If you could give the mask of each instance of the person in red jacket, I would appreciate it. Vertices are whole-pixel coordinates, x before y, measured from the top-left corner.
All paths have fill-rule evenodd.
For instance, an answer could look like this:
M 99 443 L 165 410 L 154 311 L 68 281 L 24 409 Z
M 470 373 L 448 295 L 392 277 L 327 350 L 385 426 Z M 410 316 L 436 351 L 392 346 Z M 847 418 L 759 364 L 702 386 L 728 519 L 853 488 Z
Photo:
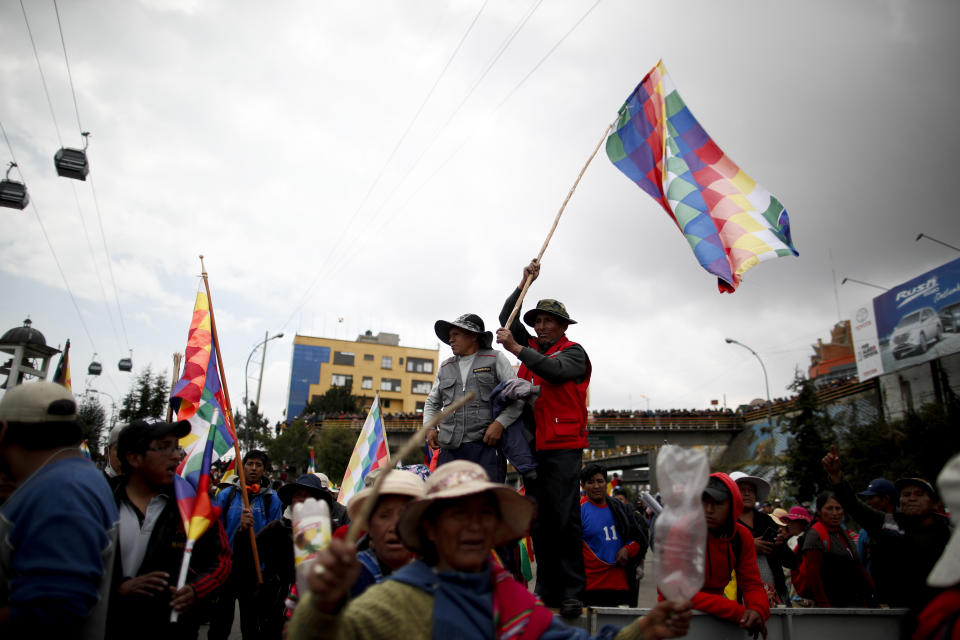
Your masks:
M 527 486 L 527 494 L 534 497 L 538 506 L 538 515 L 531 529 L 538 566 L 537 593 L 548 607 L 558 607 L 562 616 L 572 618 L 581 615 L 585 582 L 579 497 L 579 474 L 582 463 L 583 449 L 587 448 L 587 414 L 586 401 L 592 366 L 584 348 L 567 337 L 566 329 L 575 323 L 562 303 L 554 299 L 543 299 L 522 315 L 523 321 L 536 333 L 532 336 L 517 317 L 508 328 L 503 326 L 497 331 L 497 342 L 522 361 L 517 376 L 540 388 L 540 396 L 535 400 L 531 416 L 524 416 L 528 425 L 531 419 L 535 424 L 534 440 L 530 447 L 535 450 L 538 477 L 533 487 Z M 535 260 L 524 268 L 520 284 L 506 300 L 499 317 L 501 325 L 506 324 L 528 278 L 534 280 L 539 276 L 540 264 Z
M 743 500 L 737 485 L 725 473 L 713 473 L 702 496 L 702 502 L 708 529 L 704 586 L 692 599 L 693 608 L 736 623 L 756 637 L 759 632 L 766 636 L 765 623 L 770 614 L 768 601 L 759 572 L 753 537 L 749 530 L 737 521 L 743 509 Z M 739 601 L 728 599 L 723 593 L 730 580 L 735 573 Z

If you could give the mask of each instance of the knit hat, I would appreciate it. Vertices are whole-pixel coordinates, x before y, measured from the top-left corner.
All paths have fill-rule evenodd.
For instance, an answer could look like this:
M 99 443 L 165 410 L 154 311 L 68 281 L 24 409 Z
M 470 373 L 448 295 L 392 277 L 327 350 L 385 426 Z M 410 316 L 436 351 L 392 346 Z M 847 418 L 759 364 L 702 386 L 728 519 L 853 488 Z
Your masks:
M 498 501 L 500 518 L 492 544 L 497 545 L 523 537 L 528 530 L 535 512 L 535 504 L 506 485 L 490 481 L 484 469 L 476 463 L 464 460 L 456 460 L 439 466 L 426 482 L 424 496 L 411 502 L 401 516 L 397 529 L 399 536 L 406 546 L 416 552 L 421 552 L 420 530 L 424 513 L 436 500 L 459 498 L 487 493 L 492 495 Z

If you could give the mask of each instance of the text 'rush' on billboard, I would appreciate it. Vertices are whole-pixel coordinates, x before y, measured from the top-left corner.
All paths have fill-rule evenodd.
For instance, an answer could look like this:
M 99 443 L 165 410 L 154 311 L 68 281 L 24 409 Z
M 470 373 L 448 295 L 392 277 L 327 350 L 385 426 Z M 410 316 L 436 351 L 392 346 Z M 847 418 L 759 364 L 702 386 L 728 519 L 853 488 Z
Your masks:
M 855 309 L 851 321 L 859 378 L 864 380 L 960 351 L 960 258 L 901 284 L 874 298 L 871 304 Z

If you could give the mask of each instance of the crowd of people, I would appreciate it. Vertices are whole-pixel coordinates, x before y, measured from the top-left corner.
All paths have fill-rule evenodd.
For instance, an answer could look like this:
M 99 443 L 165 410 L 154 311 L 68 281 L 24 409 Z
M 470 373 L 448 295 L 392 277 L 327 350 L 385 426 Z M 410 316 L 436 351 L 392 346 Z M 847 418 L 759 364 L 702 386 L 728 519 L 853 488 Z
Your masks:
M 585 606 L 636 606 L 647 553 L 679 553 L 655 547 L 658 503 L 648 494 L 637 500 L 599 465 L 583 463 L 587 424 L 586 392 L 593 369 L 585 349 L 565 334 L 575 322 L 560 301 L 545 298 L 512 323 L 508 321 L 524 287 L 537 278 L 540 266 L 533 261 L 503 306 L 496 335 L 474 313 L 436 322 L 435 331 L 454 354 L 440 365 L 422 417 L 428 446 L 436 453 L 430 466 L 374 470 L 345 506 L 339 504 L 324 473 L 307 473 L 291 481 L 271 480 L 272 462 L 264 451 L 249 450 L 241 460 L 242 480 L 214 482 L 209 495 L 219 514 L 196 540 L 189 538 L 173 487 L 190 423 L 137 420 L 110 431 L 103 472 L 82 456 L 76 402 L 67 388 L 48 382 L 26 383 L 8 390 L 0 401 L 0 627 L 3 637 L 196 638 L 201 624 L 209 624 L 208 638 L 228 638 L 238 609 L 243 638 L 340 639 L 430 638 L 588 640 L 588 632 L 563 620 L 581 617 Z M 764 479 L 741 472 L 711 474 L 699 500 L 707 533 L 704 548 L 686 548 L 705 557 L 703 586 L 687 601 L 660 600 L 622 629 L 605 627 L 598 639 L 656 640 L 686 635 L 695 609 L 728 621 L 756 636 L 764 635 L 772 607 L 905 607 L 910 638 L 957 638 L 960 606 L 960 542 L 948 516 L 960 515 L 960 455 L 950 461 L 935 484 L 923 478 L 876 479 L 863 489 L 849 486 L 838 451 L 831 449 L 822 460 L 829 486 L 811 507 L 770 502 L 770 486 Z M 312 499 L 327 504 L 334 537 L 303 573 L 295 566 L 295 514 Z M 516 374 L 493 344 L 493 339 L 523 363 Z M 507 460 L 520 471 L 521 487 L 504 483 Z M 180 573 L 186 547 L 192 551 L 188 572 Z

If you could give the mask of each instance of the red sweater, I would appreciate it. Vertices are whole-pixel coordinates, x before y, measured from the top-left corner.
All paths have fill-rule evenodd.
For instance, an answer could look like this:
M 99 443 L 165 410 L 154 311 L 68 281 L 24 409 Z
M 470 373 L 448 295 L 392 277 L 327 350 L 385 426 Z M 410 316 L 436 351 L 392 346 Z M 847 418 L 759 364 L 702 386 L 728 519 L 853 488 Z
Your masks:
M 729 520 L 719 530 L 708 530 L 705 566 L 705 578 L 703 587 L 692 599 L 693 608 L 732 622 L 738 623 L 748 609 L 756 610 L 766 622 L 770 614 L 768 601 L 760 576 L 753 536 L 745 526 L 736 521 L 743 511 L 743 500 L 737 485 L 725 473 L 713 473 L 710 477 L 718 477 L 725 483 L 732 496 Z M 737 585 L 744 604 L 726 598 L 722 593 L 735 570 Z M 739 559 L 735 553 L 733 540 L 735 536 L 740 538 Z

